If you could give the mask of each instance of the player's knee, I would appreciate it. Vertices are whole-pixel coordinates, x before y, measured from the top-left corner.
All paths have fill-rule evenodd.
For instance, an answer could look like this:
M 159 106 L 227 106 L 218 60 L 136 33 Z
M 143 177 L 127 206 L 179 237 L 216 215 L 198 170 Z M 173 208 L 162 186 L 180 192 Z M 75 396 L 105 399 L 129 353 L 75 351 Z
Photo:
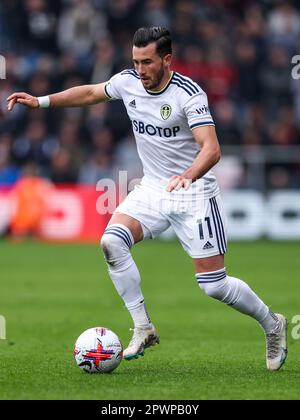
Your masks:
M 104 234 L 101 239 L 100 244 L 101 247 L 106 261 L 109 265 L 113 265 L 114 258 L 113 255 L 114 254 L 113 249 L 114 248 L 112 245 L 111 236 L 109 235 Z
M 132 239 L 125 230 L 120 227 L 116 228 L 112 226 L 106 229 L 101 239 L 100 245 L 103 251 L 105 259 L 109 266 L 113 267 L 121 264 L 123 260 L 127 258 L 130 252 L 130 248 L 132 245 Z
M 110 234 L 104 234 L 102 237 L 100 244 L 106 261 L 110 266 L 114 266 L 117 265 L 123 253 L 122 246 L 122 239 L 119 238 Z
M 203 290 L 206 295 L 217 300 L 223 301 L 224 295 L 223 287 L 220 287 L 220 285 L 204 284 L 199 284 L 200 288 Z
M 196 275 L 197 281 L 201 289 L 205 294 L 214 299 L 222 301 L 226 298 L 227 292 L 227 285 L 228 283 L 225 268 L 224 270 L 220 270 L 216 272 L 210 273 L 202 273 Z

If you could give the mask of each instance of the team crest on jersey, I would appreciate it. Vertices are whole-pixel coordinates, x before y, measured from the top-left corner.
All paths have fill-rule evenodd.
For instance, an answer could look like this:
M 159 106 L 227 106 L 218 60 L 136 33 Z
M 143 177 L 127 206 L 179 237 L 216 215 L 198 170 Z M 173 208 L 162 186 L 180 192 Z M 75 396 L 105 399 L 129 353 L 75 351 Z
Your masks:
M 170 116 L 172 112 L 172 109 L 170 105 L 166 104 L 162 106 L 160 110 L 161 117 L 165 120 L 167 120 Z

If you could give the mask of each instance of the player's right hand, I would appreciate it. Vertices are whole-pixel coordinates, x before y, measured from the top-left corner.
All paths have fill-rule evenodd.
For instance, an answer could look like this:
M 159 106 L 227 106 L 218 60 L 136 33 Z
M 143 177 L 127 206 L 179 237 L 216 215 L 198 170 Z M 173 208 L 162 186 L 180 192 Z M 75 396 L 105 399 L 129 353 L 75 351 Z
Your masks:
M 179 175 L 179 176 L 173 175 L 175 176 L 172 176 L 166 188 L 166 189 L 168 192 L 172 192 L 174 190 L 178 191 L 182 188 L 184 188 L 184 190 L 188 190 L 190 187 L 192 183 L 192 180 Z
M 26 106 L 30 108 L 37 108 L 39 107 L 39 103 L 37 98 L 26 93 L 22 92 L 18 92 L 11 95 L 7 98 L 8 106 L 7 104 L 8 111 L 12 111 L 16 103 L 25 105 Z

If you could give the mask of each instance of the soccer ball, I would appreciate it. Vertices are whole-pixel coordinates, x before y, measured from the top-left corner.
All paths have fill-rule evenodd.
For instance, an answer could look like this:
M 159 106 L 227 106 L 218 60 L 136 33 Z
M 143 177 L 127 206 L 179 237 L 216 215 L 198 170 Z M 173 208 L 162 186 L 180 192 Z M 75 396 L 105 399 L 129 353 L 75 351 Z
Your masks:
M 96 328 L 91 328 L 83 332 L 78 338 L 75 344 L 74 353 L 74 357 L 77 364 L 84 371 L 91 373 L 107 373 L 116 369 L 122 360 L 123 354 L 123 347 L 117 335 L 109 329 L 100 327 L 94 327 Z

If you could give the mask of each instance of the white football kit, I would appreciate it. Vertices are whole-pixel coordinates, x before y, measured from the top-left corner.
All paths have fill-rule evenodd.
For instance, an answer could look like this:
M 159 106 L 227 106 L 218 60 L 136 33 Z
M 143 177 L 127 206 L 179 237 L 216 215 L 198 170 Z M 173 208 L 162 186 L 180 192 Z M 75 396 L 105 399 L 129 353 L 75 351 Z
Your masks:
M 121 72 L 111 78 L 105 87 L 105 92 L 110 99 L 122 99 L 133 127 L 138 152 L 142 162 L 144 173 L 143 179 L 118 207 L 115 212 L 127 214 L 140 222 L 143 228 L 145 238 L 149 237 L 153 238 L 172 226 L 183 247 L 192 258 L 202 258 L 226 253 L 227 239 L 223 211 L 217 182 L 212 170 L 208 171 L 202 178 L 193 183 L 187 191 L 183 190 L 167 192 L 166 187 L 172 175 L 180 175 L 191 166 L 200 149 L 193 136 L 192 132 L 194 128 L 206 125 L 215 125 L 209 110 L 206 94 L 196 83 L 189 78 L 173 71 L 169 81 L 162 91 L 156 92 L 146 90 L 143 85 L 137 72 L 133 68 Z

